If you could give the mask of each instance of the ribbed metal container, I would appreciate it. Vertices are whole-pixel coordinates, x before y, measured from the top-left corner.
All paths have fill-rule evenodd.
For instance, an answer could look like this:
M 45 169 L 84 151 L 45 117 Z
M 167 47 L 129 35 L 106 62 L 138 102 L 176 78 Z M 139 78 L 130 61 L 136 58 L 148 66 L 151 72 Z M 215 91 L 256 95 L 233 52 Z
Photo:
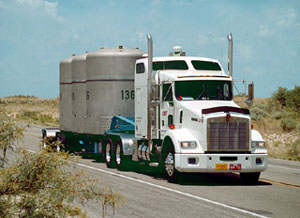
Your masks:
M 65 131 L 72 131 L 72 81 L 71 64 L 73 57 L 69 58 L 68 58 L 61 61 L 59 66 L 60 70 L 60 119 L 59 126 L 60 130 Z
M 73 95 L 72 102 L 72 132 L 79 133 L 85 133 L 86 117 L 86 57 L 89 53 L 84 53 L 73 58 L 71 63 L 72 75 L 72 97 Z
M 117 115 L 126 116 L 134 116 L 134 77 L 135 63 L 136 59 L 141 58 L 144 52 L 138 49 L 131 49 L 120 46 L 117 48 L 103 48 L 95 52 L 89 53 L 86 58 L 87 79 L 86 88 L 88 97 L 87 102 L 87 133 L 92 134 L 102 134 L 109 129 L 111 120 L 112 117 Z

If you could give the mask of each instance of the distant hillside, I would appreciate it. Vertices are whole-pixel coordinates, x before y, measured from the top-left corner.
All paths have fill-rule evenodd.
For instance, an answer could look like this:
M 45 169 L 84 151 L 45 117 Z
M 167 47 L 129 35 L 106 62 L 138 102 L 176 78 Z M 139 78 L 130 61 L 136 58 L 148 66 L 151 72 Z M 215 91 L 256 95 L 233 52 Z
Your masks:
M 255 99 L 253 105 L 249 107 L 252 119 L 252 123 L 255 129 L 262 133 L 263 136 L 266 141 L 269 155 L 273 157 L 300 161 L 300 86 L 296 86 L 293 90 L 288 90 L 285 88 L 279 87 L 277 91 L 273 93 L 272 98 L 259 98 Z M 235 101 L 242 107 L 248 107 L 245 103 L 246 98 L 236 96 Z
M 0 98 L 0 107 L 4 107 L 4 109 L 8 112 L 10 116 L 12 116 L 19 121 L 31 124 L 36 124 L 47 125 L 55 127 L 58 127 L 59 123 L 59 98 L 53 99 L 42 99 L 32 96 L 13 96 L 11 97 L 6 97 Z
M 280 87 L 277 92 L 275 92 L 271 98 L 258 98 L 254 100 L 254 104 L 249 108 L 251 113 L 253 127 L 261 132 L 266 141 L 268 150 L 270 157 L 273 157 L 300 161 L 300 87 L 296 86 L 294 90 L 289 90 Z M 46 125 L 55 127 L 59 127 L 59 99 L 42 99 L 32 96 L 15 96 L 9 97 L 0 98 L 0 107 L 5 107 L 9 114 L 21 122 L 36 124 Z M 234 101 L 242 107 L 247 108 L 245 102 L 246 98 L 242 97 L 236 96 Z

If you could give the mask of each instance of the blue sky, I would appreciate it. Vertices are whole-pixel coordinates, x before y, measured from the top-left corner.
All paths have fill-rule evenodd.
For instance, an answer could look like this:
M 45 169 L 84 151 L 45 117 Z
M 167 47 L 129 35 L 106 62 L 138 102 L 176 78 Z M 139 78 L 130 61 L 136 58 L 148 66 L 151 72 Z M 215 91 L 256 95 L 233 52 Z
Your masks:
M 247 0 L 233 0 L 229 1 L 221 0 L 105 0 L 0 0 L 0 96 L 19 95 L 33 95 L 45 98 L 57 97 L 59 92 L 59 61 L 72 55 L 97 50 L 101 47 L 116 47 L 121 44 L 127 47 L 138 47 L 146 51 L 146 34 L 151 32 L 154 43 L 154 56 L 166 56 L 174 45 L 180 45 L 188 55 L 208 57 L 218 59 L 227 71 L 227 34 L 232 31 L 234 42 L 234 59 L 233 74 L 235 80 L 252 80 L 255 84 L 255 97 L 269 97 L 280 86 L 291 89 L 296 85 L 300 85 L 300 0 Z M 239 86 L 240 92 L 244 91 L 243 86 Z

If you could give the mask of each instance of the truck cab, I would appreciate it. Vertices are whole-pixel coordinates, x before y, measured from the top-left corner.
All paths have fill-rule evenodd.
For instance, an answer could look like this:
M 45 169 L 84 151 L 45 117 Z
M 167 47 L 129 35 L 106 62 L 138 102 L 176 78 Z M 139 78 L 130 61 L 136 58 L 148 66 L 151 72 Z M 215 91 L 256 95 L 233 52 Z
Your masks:
M 226 75 L 219 62 L 213 59 L 196 57 L 174 56 L 153 58 L 153 68 L 151 85 L 148 84 L 148 58 L 136 60 L 135 87 L 136 98 L 135 103 L 135 137 L 142 139 L 149 139 L 147 132 L 148 121 L 147 116 L 147 110 L 151 110 L 151 139 L 158 139 L 158 143 L 149 144 L 150 153 L 153 146 L 158 147 L 161 152 L 161 164 L 166 177 L 170 181 L 176 179 L 181 172 L 239 172 L 243 179 L 257 181 L 261 172 L 267 168 L 267 153 L 264 140 L 258 131 L 252 130 L 249 110 L 240 108 L 233 100 L 233 81 L 231 76 Z M 147 101 L 147 95 L 151 95 L 151 105 Z

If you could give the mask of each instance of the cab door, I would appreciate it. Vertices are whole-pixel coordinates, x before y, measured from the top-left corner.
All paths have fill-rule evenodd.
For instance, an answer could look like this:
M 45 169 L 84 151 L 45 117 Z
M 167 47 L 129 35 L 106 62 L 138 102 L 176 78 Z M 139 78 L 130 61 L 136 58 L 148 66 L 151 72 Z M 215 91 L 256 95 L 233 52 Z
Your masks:
M 160 118 L 160 126 L 161 138 L 164 138 L 166 131 L 170 129 L 174 123 L 174 111 L 173 92 L 173 87 L 172 83 L 166 83 L 161 85 L 161 99 Z
M 143 60 L 139 60 L 141 61 L 137 61 L 135 73 L 135 137 L 140 138 L 147 138 L 147 108 L 148 104 L 147 100 L 148 96 L 148 77 L 147 64 L 147 60 L 144 64 Z

